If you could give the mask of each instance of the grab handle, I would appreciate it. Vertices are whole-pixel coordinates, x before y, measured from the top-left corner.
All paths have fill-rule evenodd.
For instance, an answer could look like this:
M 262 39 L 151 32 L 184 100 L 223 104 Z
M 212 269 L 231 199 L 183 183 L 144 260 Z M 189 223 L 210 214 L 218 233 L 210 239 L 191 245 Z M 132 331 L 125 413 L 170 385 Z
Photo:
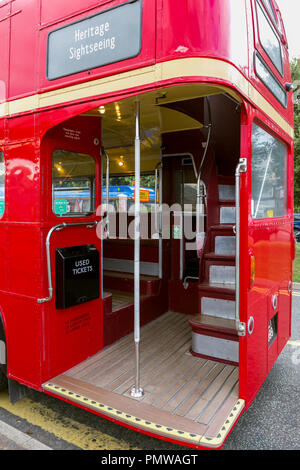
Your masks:
M 52 301 L 53 295 L 52 272 L 51 263 L 51 254 L 50 247 L 51 237 L 54 232 L 63 230 L 68 227 L 75 226 L 86 226 L 87 228 L 91 228 L 95 227 L 98 223 L 97 221 L 93 222 L 71 223 L 62 223 L 55 226 L 50 229 L 47 235 L 46 242 L 47 267 L 48 279 L 48 286 L 49 296 L 45 298 L 36 299 L 38 303 L 44 303 Z

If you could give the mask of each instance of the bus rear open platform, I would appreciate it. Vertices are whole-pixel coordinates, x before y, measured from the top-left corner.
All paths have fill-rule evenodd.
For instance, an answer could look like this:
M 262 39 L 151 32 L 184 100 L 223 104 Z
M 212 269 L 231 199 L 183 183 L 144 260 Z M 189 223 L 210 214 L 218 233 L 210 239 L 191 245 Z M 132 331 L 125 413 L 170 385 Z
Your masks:
M 135 399 L 130 396 L 130 391 L 134 382 L 135 370 L 132 349 L 132 334 L 128 335 L 117 342 L 68 371 L 43 384 L 44 390 L 78 404 L 117 421 L 149 433 L 184 443 L 188 446 L 196 446 L 217 448 L 221 446 L 244 407 L 244 401 L 238 398 L 238 367 L 193 356 L 190 352 L 191 344 L 190 326 L 186 315 L 172 312 L 166 314 L 142 327 L 141 371 L 142 375 L 141 384 L 144 390 L 143 398 Z

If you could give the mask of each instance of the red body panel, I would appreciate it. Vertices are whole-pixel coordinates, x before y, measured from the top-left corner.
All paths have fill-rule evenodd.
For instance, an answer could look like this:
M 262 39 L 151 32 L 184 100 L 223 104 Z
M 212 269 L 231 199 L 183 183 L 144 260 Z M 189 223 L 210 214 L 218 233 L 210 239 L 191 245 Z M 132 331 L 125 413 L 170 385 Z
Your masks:
M 291 123 L 293 119 L 292 98 L 290 93 L 287 110 L 283 108 L 269 91 L 257 78 L 254 71 L 253 57 L 255 48 L 258 42 L 256 22 L 252 19 L 252 9 L 255 5 L 253 0 L 241 0 L 241 7 L 237 9 L 235 1 L 207 0 L 199 4 L 198 0 L 183 1 L 179 0 L 143 0 L 143 27 L 142 50 L 138 57 L 84 72 L 49 82 L 46 77 L 47 35 L 52 31 L 63 26 L 124 3 L 124 0 L 116 0 L 96 2 L 92 0 L 85 2 L 84 10 L 78 2 L 43 2 L 39 10 L 39 0 L 15 0 L 11 4 L 11 22 L 10 26 L 13 44 L 10 55 L 11 69 L 7 98 L 11 99 L 119 73 L 128 70 L 147 66 L 158 62 L 193 57 L 207 57 L 216 58 L 231 63 L 254 84 L 274 107 Z M 284 78 L 280 76 L 268 58 L 264 58 L 283 86 L 291 79 L 290 74 L 287 48 L 283 47 Z M 278 35 L 284 34 L 278 26 Z M 8 31 L 8 27 L 3 27 L 4 31 Z M 9 5 L 5 5 L 6 11 Z
M 241 302 L 240 311 L 241 321 L 248 323 L 250 317 L 254 317 L 254 329 L 252 334 L 240 339 L 240 395 L 245 398 L 249 406 L 257 392 L 291 334 L 291 306 L 292 294 L 288 289 L 289 283 L 292 279 L 293 213 L 293 143 L 284 139 L 284 135 L 280 129 L 274 127 L 270 121 L 265 119 L 262 113 L 248 108 L 248 119 L 242 127 L 241 146 L 242 155 L 252 155 L 252 125 L 254 120 L 262 125 L 269 132 L 284 140 L 288 147 L 288 160 L 287 177 L 290 184 L 287 199 L 287 213 L 285 217 L 274 219 L 253 220 L 251 216 L 251 159 L 248 160 L 248 173 L 242 177 L 241 202 L 241 243 L 240 290 Z M 268 348 L 268 322 L 276 312 L 272 307 L 272 298 L 274 294 L 278 295 L 278 335 L 274 343 Z M 250 255 L 255 255 L 255 284 L 250 288 Z

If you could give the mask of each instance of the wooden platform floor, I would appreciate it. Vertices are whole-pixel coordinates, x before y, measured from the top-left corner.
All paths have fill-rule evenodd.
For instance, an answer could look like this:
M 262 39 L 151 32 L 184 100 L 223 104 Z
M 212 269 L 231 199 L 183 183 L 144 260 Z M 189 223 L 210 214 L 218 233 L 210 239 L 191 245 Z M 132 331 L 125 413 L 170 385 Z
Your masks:
M 94 408 L 101 414 L 108 415 L 133 426 L 179 441 L 198 446 L 219 447 L 243 408 L 244 402 L 238 397 L 238 371 L 237 367 L 195 357 L 190 354 L 191 338 L 191 329 L 186 315 L 172 312 L 168 312 L 142 328 L 140 365 L 141 385 L 144 390 L 144 396 L 140 399 L 135 399 L 130 396 L 130 390 L 134 383 L 135 368 L 133 334 L 127 336 L 63 374 L 44 384 L 44 388 L 52 393 L 66 397 L 70 400 L 83 404 L 89 408 Z

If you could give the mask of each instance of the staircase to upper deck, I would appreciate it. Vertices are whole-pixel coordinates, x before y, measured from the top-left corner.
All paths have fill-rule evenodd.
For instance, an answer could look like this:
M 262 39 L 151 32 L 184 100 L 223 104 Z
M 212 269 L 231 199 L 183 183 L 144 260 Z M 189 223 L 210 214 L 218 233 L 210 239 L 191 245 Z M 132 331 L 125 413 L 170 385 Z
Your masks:
M 238 337 L 235 327 L 235 236 L 234 232 L 235 218 L 235 193 L 234 178 L 218 176 L 218 215 L 219 223 L 208 228 L 207 241 L 202 264 L 202 282 L 198 285 L 199 313 L 190 318 L 190 324 L 192 328 L 192 354 L 232 364 L 238 364 Z

